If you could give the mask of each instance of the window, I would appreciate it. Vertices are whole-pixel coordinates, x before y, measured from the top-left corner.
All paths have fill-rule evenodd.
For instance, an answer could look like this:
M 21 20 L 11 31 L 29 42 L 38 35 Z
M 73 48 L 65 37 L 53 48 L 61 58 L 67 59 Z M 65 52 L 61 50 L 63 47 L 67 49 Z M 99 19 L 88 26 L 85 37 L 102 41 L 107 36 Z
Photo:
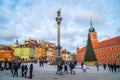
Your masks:
M 99 57 L 100 59 L 100 54 Z
M 114 57 L 114 53 L 112 53 L 112 57 Z
M 119 49 L 119 45 L 117 45 L 116 47 L 117 51 Z
M 120 53 L 118 53 L 117 57 L 120 58 Z
M 106 54 L 104 55 L 105 57 L 106 59 Z
M 114 48 L 115 47 L 112 47 L 112 51 Z
M 103 59 L 103 55 L 102 53 L 102 57 Z
M 110 54 L 108 54 L 108 57 L 110 57 Z

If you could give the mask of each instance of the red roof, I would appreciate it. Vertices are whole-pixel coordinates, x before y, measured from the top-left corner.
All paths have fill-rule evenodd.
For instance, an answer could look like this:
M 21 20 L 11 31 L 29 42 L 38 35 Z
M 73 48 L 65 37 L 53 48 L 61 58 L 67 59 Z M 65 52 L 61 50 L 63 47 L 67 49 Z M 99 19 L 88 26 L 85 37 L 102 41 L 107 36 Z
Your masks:
M 82 48 L 78 50 L 78 52 L 82 52 L 86 50 L 86 47 L 82 47 Z
M 28 40 L 30 43 L 37 44 L 37 41 L 33 39 L 29 38 L 31 39 Z
M 98 43 L 94 48 L 94 49 L 97 48 L 105 47 L 115 45 L 120 44 L 120 36 L 118 36 L 113 38 L 112 38 L 99 42 Z M 86 46 L 84 47 L 80 48 L 82 49 L 77 50 L 78 52 L 82 52 L 86 50 Z
M 120 36 L 119 36 L 112 38 L 99 42 L 98 43 L 95 47 L 95 48 L 99 48 L 109 46 L 120 44 Z

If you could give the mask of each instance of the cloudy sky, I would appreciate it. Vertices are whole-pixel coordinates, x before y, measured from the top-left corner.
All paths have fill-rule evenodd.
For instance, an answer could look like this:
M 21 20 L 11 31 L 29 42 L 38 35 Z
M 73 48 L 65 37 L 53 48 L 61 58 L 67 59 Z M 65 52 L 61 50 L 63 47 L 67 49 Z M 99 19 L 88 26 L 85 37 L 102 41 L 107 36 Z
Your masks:
M 120 5 L 119 7 L 120 1 L 118 0 L 69 0 L 0 0 L 0 44 L 11 45 L 15 43 L 16 39 L 18 39 L 20 44 L 23 44 L 24 40 L 29 40 L 27 39 L 32 38 L 39 41 L 43 39 L 44 41 L 53 43 L 57 43 L 57 24 L 55 20 L 55 19 L 57 15 L 57 10 L 61 8 L 62 13 L 60 14 L 63 18 L 61 25 L 61 44 L 62 48 L 67 48 L 70 52 L 75 53 L 76 51 L 77 46 L 81 48 L 82 47 L 86 45 L 87 39 L 88 30 L 90 26 L 90 18 L 92 19 L 93 25 L 98 35 L 99 42 L 100 41 L 105 40 L 109 38 L 115 37 L 120 35 Z

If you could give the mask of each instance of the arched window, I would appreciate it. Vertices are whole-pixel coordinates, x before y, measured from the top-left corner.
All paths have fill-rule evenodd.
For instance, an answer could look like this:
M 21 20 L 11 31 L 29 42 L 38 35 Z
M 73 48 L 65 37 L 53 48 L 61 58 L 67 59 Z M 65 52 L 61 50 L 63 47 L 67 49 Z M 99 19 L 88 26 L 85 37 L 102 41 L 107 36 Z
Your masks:
M 120 60 L 120 53 L 118 53 L 117 56 Z
M 114 57 L 114 53 L 112 53 L 112 57 Z

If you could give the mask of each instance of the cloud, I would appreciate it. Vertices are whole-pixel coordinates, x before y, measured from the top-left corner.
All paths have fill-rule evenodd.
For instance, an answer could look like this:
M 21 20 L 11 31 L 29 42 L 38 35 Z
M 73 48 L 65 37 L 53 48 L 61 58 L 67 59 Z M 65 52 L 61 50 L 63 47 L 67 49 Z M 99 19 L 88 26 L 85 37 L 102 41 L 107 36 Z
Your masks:
M 0 32 L 1 35 L 0 36 L 1 39 L 9 41 L 16 39 L 20 38 L 19 37 L 19 35 L 14 33 L 15 32 L 7 31 L 3 31 L 5 32 Z
M 43 39 L 48 42 L 57 43 L 57 24 L 55 20 L 57 13 L 56 13 L 59 8 L 62 8 L 62 12 L 61 15 L 63 19 L 61 23 L 61 42 L 62 48 L 67 48 L 70 52 L 75 53 L 76 51 L 76 47 L 79 46 L 80 48 L 86 45 L 87 39 L 88 30 L 90 26 L 90 16 L 91 18 L 94 26 L 97 33 L 98 33 L 98 37 L 99 41 L 106 40 L 108 36 L 112 37 L 120 35 L 119 34 L 119 25 L 120 27 L 119 20 L 119 12 L 120 7 L 118 5 L 114 0 L 110 0 L 109 2 L 105 2 L 104 0 L 99 0 L 96 2 L 92 0 L 85 0 L 87 1 L 79 0 L 74 0 L 76 1 L 70 0 L 57 0 L 59 1 L 51 0 L 52 1 L 46 0 L 3 0 L 0 5 L 0 35 L 0 41 L 5 44 L 14 44 L 15 40 L 18 39 L 21 44 L 26 40 L 30 38 L 33 38 L 39 41 L 39 40 Z
M 118 27 L 116 33 L 119 34 L 120 34 L 120 27 Z

